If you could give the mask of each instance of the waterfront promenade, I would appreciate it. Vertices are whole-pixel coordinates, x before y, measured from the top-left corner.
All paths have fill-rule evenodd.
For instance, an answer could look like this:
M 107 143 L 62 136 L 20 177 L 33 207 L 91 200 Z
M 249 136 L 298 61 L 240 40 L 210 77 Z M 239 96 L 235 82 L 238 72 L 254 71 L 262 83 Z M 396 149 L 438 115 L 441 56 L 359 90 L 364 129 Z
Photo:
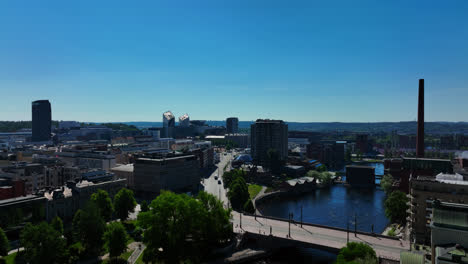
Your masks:
M 338 228 L 329 227 L 305 224 L 301 227 L 300 223 L 295 222 L 290 225 L 290 237 L 288 236 L 289 232 L 289 224 L 287 220 L 272 219 L 259 216 L 256 217 L 247 215 L 243 215 L 241 220 L 238 212 L 233 212 L 233 218 L 234 232 L 239 233 L 249 233 L 258 235 L 265 238 L 271 237 L 275 240 L 277 245 L 283 244 L 289 240 L 291 245 L 295 245 L 308 246 L 337 252 L 341 248 L 346 246 L 348 235 L 346 231 Z M 350 229 L 349 236 L 349 242 L 360 242 L 365 243 L 372 247 L 380 258 L 389 259 L 399 261 L 400 257 L 400 252 L 409 250 L 409 242 L 396 239 L 375 234 L 376 235 L 360 232 L 356 234 Z M 240 221 L 242 221 L 242 226 L 240 225 Z

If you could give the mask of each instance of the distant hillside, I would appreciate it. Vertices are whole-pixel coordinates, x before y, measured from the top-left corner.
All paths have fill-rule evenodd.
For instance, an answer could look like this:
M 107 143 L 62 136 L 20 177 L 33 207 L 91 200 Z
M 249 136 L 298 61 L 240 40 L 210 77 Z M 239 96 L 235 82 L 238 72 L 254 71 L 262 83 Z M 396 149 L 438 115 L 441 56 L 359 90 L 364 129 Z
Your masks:
M 297 122 L 288 122 L 289 130 L 312 131 L 318 131 L 322 132 L 333 131 L 368 132 L 390 132 L 395 130 L 402 134 L 416 134 L 417 122 L 413 121 L 409 121 L 407 122 L 383 122 L 361 123 L 355 122 L 351 123 L 337 122 L 309 122 L 305 123 Z M 425 132 L 429 134 L 452 134 L 457 133 L 464 134 L 468 134 L 468 122 L 425 122 Z M 125 124 L 132 125 L 141 128 L 154 127 L 158 127 L 162 126 L 162 122 L 124 122 Z M 249 128 L 253 121 L 239 121 L 239 128 Z M 207 124 L 215 126 L 225 126 L 225 121 L 207 121 Z
M 317 122 L 309 122 L 305 123 L 295 122 L 287 122 L 290 130 L 329 132 L 343 131 L 356 132 L 390 132 L 395 130 L 401 134 L 416 134 L 417 124 L 414 120 L 408 122 L 379 122 L 367 123 Z M 468 122 L 425 122 L 425 132 L 428 134 L 452 134 L 457 133 L 464 134 L 468 134 Z M 163 122 L 113 122 L 111 123 L 100 123 L 102 124 L 115 129 L 133 130 L 132 125 L 140 129 L 151 127 L 161 127 Z M 0 132 L 12 132 L 17 131 L 23 128 L 31 128 L 31 121 L 0 121 Z M 239 121 L 239 128 L 244 129 L 249 129 L 253 121 Z M 207 121 L 207 124 L 214 126 L 225 126 L 225 121 Z M 53 121 L 54 126 L 58 125 L 58 121 Z M 118 125 L 118 123 L 126 124 L 127 126 Z

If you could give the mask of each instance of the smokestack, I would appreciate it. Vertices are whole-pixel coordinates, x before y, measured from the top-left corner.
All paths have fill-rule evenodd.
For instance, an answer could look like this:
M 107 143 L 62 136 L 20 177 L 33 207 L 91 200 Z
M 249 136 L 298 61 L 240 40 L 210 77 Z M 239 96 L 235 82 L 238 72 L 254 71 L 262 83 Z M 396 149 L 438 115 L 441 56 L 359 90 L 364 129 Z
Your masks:
M 419 85 L 418 106 L 418 119 L 417 132 L 416 153 L 417 158 L 424 158 L 424 79 L 419 79 Z

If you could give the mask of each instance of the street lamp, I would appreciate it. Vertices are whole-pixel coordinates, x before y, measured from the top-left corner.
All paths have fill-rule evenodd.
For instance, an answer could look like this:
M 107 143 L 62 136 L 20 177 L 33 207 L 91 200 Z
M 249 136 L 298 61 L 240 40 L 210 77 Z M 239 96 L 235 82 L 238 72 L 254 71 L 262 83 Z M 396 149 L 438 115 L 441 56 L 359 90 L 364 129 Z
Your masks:
M 301 204 L 301 227 L 302 229 L 303 217 L 303 207 Z

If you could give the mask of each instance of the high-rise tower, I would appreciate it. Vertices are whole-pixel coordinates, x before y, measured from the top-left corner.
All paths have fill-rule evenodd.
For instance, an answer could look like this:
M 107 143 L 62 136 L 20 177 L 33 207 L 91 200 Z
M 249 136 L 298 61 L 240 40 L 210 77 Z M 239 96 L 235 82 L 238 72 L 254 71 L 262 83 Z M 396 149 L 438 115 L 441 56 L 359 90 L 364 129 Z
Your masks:
M 38 100 L 32 102 L 32 141 L 34 142 L 49 141 L 51 138 L 51 128 L 52 124 L 51 115 L 51 103 L 47 100 Z
M 238 118 L 236 117 L 230 117 L 226 119 L 226 129 L 228 134 L 237 133 L 238 133 Z
M 424 79 L 419 79 L 419 83 L 418 104 L 418 120 L 417 129 L 416 156 L 419 158 L 424 158 Z

